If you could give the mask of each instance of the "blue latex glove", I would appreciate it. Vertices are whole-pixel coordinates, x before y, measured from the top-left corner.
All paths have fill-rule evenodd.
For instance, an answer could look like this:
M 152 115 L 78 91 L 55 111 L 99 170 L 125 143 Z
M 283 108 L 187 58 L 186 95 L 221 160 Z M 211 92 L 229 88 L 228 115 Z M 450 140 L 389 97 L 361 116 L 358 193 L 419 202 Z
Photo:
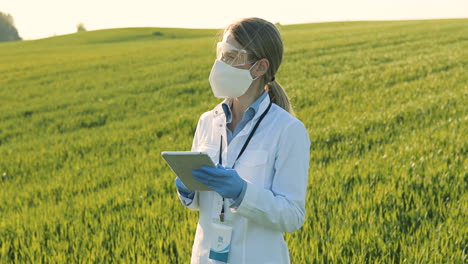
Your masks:
M 192 173 L 195 179 L 203 183 L 210 188 L 214 190 L 218 193 L 225 198 L 237 199 L 241 192 L 243 187 L 246 183 L 238 174 L 235 170 L 228 167 L 223 167 L 222 165 L 218 164 L 216 168 L 214 168 L 204 165 L 201 166 L 201 169 L 193 170 Z
M 177 178 L 176 176 L 175 183 L 179 193 L 183 196 L 187 198 L 193 198 L 195 193 L 195 191 L 187 189 L 178 176 Z

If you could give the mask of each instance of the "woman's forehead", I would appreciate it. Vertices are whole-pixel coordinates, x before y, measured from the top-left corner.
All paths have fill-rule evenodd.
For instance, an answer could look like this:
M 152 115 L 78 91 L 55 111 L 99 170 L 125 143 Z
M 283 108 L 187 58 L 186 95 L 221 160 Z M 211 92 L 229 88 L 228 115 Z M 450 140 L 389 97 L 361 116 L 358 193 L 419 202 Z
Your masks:
M 223 39 L 222 42 L 225 42 L 230 44 L 237 48 L 242 49 L 243 49 L 242 45 L 233 37 L 230 31 L 228 31 L 223 35 Z

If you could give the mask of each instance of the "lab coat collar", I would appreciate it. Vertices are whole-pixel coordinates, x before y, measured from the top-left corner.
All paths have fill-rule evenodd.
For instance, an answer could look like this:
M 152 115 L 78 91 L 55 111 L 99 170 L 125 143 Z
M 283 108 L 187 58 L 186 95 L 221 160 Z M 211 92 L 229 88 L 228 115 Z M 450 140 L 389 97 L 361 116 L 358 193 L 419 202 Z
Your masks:
M 231 105 L 232 103 L 230 98 L 226 98 L 220 103 L 216 106 L 214 108 L 212 111 L 213 113 L 213 117 L 216 119 L 222 118 L 224 116 L 225 118 L 224 112 L 222 106 L 223 103 L 228 103 L 226 104 Z M 259 106 L 258 110 L 252 120 L 252 121 L 256 121 L 263 113 L 266 109 L 271 101 L 269 95 L 267 95 L 261 102 Z
M 223 135 L 223 146 L 227 146 L 226 118 L 226 117 L 222 108 L 222 104 L 226 102 L 231 103 L 227 101 L 231 99 L 225 99 L 212 110 L 214 124 L 217 128 L 217 133 L 219 136 Z M 248 134 L 252 130 L 253 126 L 257 121 L 266 109 L 271 101 L 268 94 L 261 102 L 259 106 L 258 110 L 253 118 L 239 133 L 235 138 L 240 138 Z M 227 148 L 226 149 L 227 152 Z
M 260 118 L 260 117 L 267 108 L 271 100 L 269 94 L 262 100 L 259 106 L 258 110 L 255 115 L 253 119 L 253 121 L 255 121 Z

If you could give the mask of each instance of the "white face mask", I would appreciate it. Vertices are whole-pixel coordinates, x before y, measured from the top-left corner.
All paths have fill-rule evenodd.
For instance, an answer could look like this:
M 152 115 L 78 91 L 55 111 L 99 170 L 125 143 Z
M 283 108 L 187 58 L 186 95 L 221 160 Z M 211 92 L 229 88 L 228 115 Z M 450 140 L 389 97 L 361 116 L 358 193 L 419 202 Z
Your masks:
M 217 59 L 214 64 L 210 73 L 209 80 L 211 87 L 215 97 L 220 98 L 236 98 L 241 96 L 247 91 L 251 84 L 255 79 L 251 77 L 250 71 L 255 65 L 256 63 L 248 69 L 242 69 L 236 68 Z

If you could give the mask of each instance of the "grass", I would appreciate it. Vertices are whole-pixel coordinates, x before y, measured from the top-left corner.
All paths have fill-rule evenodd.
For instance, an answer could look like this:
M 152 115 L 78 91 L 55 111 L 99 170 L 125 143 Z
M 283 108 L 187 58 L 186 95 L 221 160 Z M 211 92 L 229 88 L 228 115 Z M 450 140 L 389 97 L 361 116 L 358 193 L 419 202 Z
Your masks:
M 150 28 L 129 28 L 88 32 L 38 40 L 0 44 L 0 262 L 66 263 L 139 262 L 168 263 L 185 263 L 189 261 L 198 214 L 182 207 L 175 194 L 174 175 L 161 159 L 160 152 L 164 150 L 189 150 L 198 117 L 220 101 L 212 96 L 207 77 L 213 63 L 217 30 Z M 286 88 L 298 117 L 307 127 L 312 144 L 307 199 L 307 219 L 301 230 L 285 236 L 289 246 L 292 263 L 463 263 L 467 261 L 468 230 L 467 226 L 468 144 L 468 77 L 467 73 L 468 19 L 376 22 L 340 22 L 279 26 L 285 43 L 284 59 L 276 79 Z

